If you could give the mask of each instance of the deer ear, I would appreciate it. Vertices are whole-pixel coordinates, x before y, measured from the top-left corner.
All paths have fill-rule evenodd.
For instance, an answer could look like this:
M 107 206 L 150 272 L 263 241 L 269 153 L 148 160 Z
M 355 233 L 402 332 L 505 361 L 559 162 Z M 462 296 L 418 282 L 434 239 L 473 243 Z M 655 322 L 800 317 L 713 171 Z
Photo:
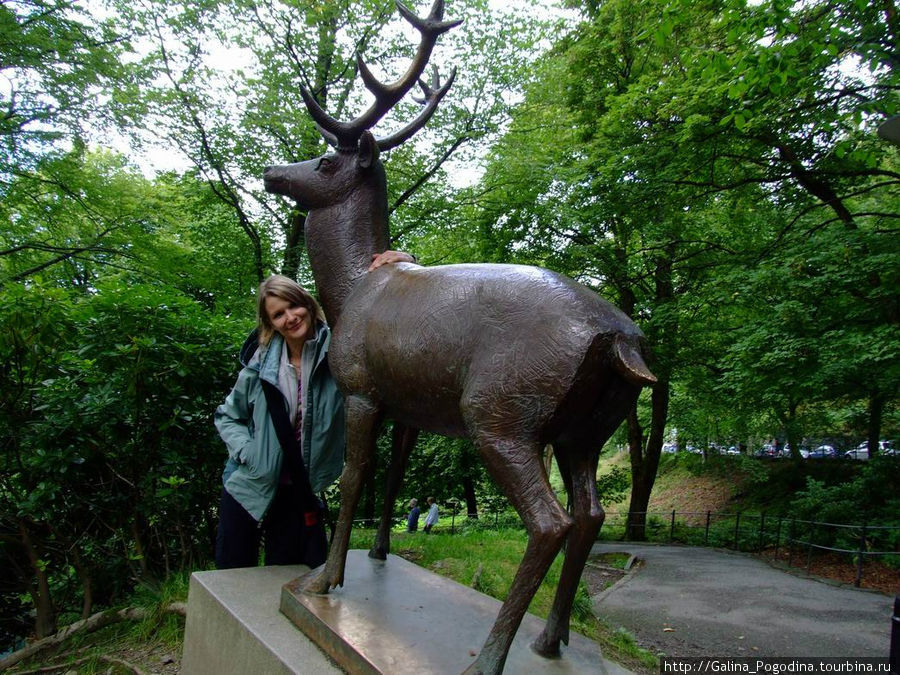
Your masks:
M 362 133 L 359 143 L 358 165 L 365 169 L 369 169 L 375 164 L 378 159 L 380 151 L 377 143 L 372 134 L 367 130 Z

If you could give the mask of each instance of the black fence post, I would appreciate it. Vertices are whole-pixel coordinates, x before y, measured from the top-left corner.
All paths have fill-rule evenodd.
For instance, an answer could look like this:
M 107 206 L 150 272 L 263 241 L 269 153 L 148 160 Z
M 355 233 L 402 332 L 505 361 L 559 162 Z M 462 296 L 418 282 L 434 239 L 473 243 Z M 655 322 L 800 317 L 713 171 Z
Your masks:
M 760 521 L 759 538 L 757 550 L 760 554 L 763 550 L 763 542 L 765 527 L 765 511 L 763 511 L 760 517 Z
M 854 584 L 858 589 L 861 585 L 862 580 L 866 543 L 866 523 L 863 523 L 859 544 L 857 567 L 857 576 Z
M 734 550 L 739 550 L 739 545 L 738 541 L 740 524 L 741 513 L 739 510 L 736 515 L 735 523 L 734 536 L 734 541 L 733 546 Z
M 774 551 L 775 559 L 777 560 L 779 552 L 781 533 L 783 518 L 779 516 L 776 532 L 775 548 Z
M 810 573 L 812 556 L 815 527 L 815 523 L 810 523 L 809 535 L 807 560 L 806 573 L 808 574 Z
M 675 523 L 676 513 L 675 509 L 672 510 L 671 518 L 669 538 L 669 543 L 673 543 L 674 535 Z
M 705 534 L 704 541 L 704 546 L 708 546 L 710 526 L 711 520 L 711 511 L 708 510 L 706 516 Z
M 787 541 L 789 549 L 788 566 L 792 568 L 792 563 L 794 547 L 794 541 L 795 521 L 791 520 L 788 527 L 788 536 Z

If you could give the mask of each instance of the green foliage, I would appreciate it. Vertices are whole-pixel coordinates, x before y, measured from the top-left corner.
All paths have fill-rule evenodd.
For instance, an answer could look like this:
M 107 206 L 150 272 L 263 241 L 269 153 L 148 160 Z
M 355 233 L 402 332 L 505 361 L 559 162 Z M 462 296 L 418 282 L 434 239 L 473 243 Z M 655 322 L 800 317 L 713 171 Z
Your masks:
M 132 579 L 148 579 L 205 564 L 211 549 L 215 500 L 223 455 L 209 416 L 229 388 L 235 371 L 237 340 L 246 325 L 212 314 L 174 290 L 150 286 L 100 286 L 95 294 L 86 296 L 31 285 L 7 284 L 0 293 L 0 312 L 4 328 L 0 340 L 4 360 L 0 425 L 5 440 L 0 461 L 0 508 L 3 535 L 0 554 L 11 571 L 4 593 L 30 593 L 37 605 L 42 598 L 61 609 L 79 605 L 79 594 L 91 590 L 90 601 L 106 604 L 128 591 Z M 47 576 L 49 587 L 40 592 L 31 579 L 38 571 Z
M 641 398 L 631 437 L 637 486 L 648 499 L 665 430 L 678 429 L 678 444 L 757 444 L 778 436 L 797 448 L 805 437 L 894 438 L 900 429 L 898 299 L 900 283 L 896 149 L 874 136 L 876 123 L 898 111 L 895 26 L 879 4 L 845 0 L 796 4 L 667 0 L 576 3 L 586 14 L 576 26 L 552 26 L 533 19 L 530 6 L 499 12 L 482 0 L 467 0 L 446 10 L 467 23 L 441 40 L 433 62 L 460 66 L 457 82 L 426 130 L 387 157 L 395 243 L 429 263 L 476 261 L 542 264 L 587 283 L 637 320 L 647 334 L 660 384 Z M 208 418 L 234 378 L 236 348 L 252 320 L 252 289 L 261 276 L 277 268 L 311 282 L 302 258 L 303 214 L 263 193 L 258 178 L 265 164 L 316 157 L 325 148 L 294 92 L 301 81 L 340 119 L 353 118 L 366 104 L 349 73 L 357 50 L 388 80 L 405 67 L 414 48 L 391 4 L 376 0 L 290 3 L 263 8 L 249 2 L 106 2 L 99 20 L 82 6 L 25 0 L 0 7 L 4 118 L 0 126 L 0 506 L 3 615 L 19 613 L 20 598 L 30 599 L 50 630 L 55 611 L 76 612 L 87 588 L 100 605 L 121 596 L 133 579 L 202 563 L 210 542 L 221 452 Z M 879 486 L 897 487 L 884 464 L 869 462 L 845 488 L 805 466 L 769 467 L 747 458 L 710 458 L 684 465 L 691 471 L 738 471 L 766 504 L 800 486 L 802 512 L 887 514 L 897 506 Z M 506 506 L 467 443 L 422 435 L 401 497 L 435 495 L 445 515 L 473 494 L 498 524 Z M 146 179 L 124 156 L 104 149 L 112 133 L 186 159 L 193 170 Z M 621 496 L 628 476 L 620 469 L 597 482 L 608 501 Z M 485 171 L 479 184 L 460 189 L 452 159 Z M 218 70 L 213 44 L 247 57 L 237 68 Z M 416 114 L 413 105 L 402 104 L 378 135 Z M 727 540 L 730 526 L 721 523 L 710 535 Z M 661 518 L 650 529 L 666 535 L 669 525 Z
M 631 478 L 629 473 L 624 467 L 618 466 L 613 466 L 610 471 L 599 476 L 597 480 L 597 493 L 601 504 L 613 504 L 621 502 L 626 496 L 631 484 Z
M 118 76 L 121 68 L 120 56 L 124 46 L 108 22 L 100 21 L 85 7 L 52 0 L 11 0 L 0 5 L 0 40 L 2 55 L 0 66 L 4 81 L 0 101 L 4 114 L 0 120 L 0 195 L 11 176 L 31 167 L 44 151 L 66 136 L 73 137 L 87 131 L 85 123 L 86 114 L 93 113 L 98 126 L 103 120 L 103 108 L 98 103 L 96 92 L 108 79 Z
M 896 457 L 876 457 L 866 463 L 852 480 L 829 485 L 824 481 L 808 477 L 805 489 L 798 491 L 791 505 L 791 513 L 800 519 L 849 524 L 897 524 L 897 515 L 900 511 L 900 463 Z

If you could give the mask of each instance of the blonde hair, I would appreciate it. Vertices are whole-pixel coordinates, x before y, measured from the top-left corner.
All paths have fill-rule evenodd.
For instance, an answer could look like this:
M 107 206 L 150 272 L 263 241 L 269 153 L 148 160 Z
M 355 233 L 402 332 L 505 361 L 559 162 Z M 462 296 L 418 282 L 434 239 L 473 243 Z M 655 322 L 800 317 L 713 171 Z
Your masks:
M 275 332 L 274 328 L 265 306 L 266 298 L 271 297 L 276 297 L 291 303 L 305 307 L 313 318 L 313 330 L 317 331 L 319 323 L 325 324 L 326 320 L 322 309 L 314 297 L 293 280 L 283 275 L 273 274 L 260 283 L 258 291 L 257 309 L 258 342 L 263 345 L 268 345 Z

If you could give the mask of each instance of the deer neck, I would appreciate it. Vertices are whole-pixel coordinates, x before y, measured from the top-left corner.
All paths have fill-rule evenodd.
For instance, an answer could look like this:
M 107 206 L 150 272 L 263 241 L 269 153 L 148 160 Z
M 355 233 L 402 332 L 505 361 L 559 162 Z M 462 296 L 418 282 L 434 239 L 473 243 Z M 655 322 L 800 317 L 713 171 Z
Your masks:
M 327 319 L 332 328 L 337 325 L 346 299 L 359 279 L 366 274 L 374 254 L 387 250 L 389 246 L 389 236 L 386 197 L 370 191 L 357 191 L 341 203 L 313 210 L 308 214 L 305 227 L 305 235 L 310 261 L 320 300 Z

